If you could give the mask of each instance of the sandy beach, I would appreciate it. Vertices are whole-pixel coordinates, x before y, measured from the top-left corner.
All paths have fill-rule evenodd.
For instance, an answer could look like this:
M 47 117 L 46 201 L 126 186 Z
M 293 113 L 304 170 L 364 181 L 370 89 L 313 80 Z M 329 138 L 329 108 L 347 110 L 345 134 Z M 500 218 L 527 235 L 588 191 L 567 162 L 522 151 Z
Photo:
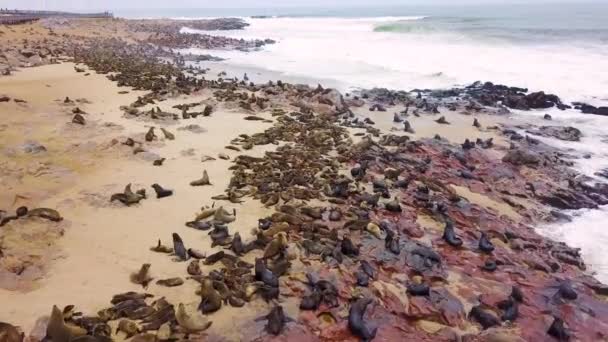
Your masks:
M 287 115 L 276 116 L 277 110 L 289 113 L 304 110 L 289 94 L 274 94 L 262 88 L 253 91 L 235 83 L 233 90 L 270 99 L 262 108 L 248 109 L 238 100 L 224 100 L 220 93 L 233 86 L 218 82 L 187 93 L 164 94 L 137 108 L 139 115 L 127 115 L 128 109 L 151 91 L 122 86 L 84 65 L 53 57 L 56 64 L 14 68 L 10 75 L 0 77 L 0 95 L 11 99 L 0 103 L 0 208 L 11 214 L 20 207 L 56 209 L 63 218 L 59 223 L 32 216 L 10 221 L 0 229 L 0 321 L 18 326 L 32 342 L 44 338 L 51 307 L 73 305 L 87 317 L 107 307 L 115 294 L 145 291 L 129 277 L 148 262 L 154 279 L 145 292 L 195 312 L 201 300 L 199 282 L 187 279 L 187 262 L 177 262 L 174 256 L 150 251 L 159 241 L 172 247 L 172 233 L 179 233 L 186 246 L 211 254 L 227 249 L 215 245 L 207 233 L 184 226 L 205 208 L 221 206 L 237 216 L 230 224 L 230 234 L 239 233 L 244 242 L 255 241 L 259 220 L 273 215 L 281 205 L 328 207 L 347 206 L 325 194 L 320 200 L 280 201 L 276 206 L 262 203 L 259 196 L 244 196 L 241 203 L 211 199 L 229 190 L 235 173 L 234 160 L 240 155 L 262 158 L 280 146 L 301 144 L 298 140 L 254 145 L 244 152 L 242 143 L 233 143 L 240 135 L 255 136 L 285 122 Z M 583 319 L 576 313 L 567 315 L 571 328 L 582 335 L 581 327 L 595 326 L 595 336 L 605 340 L 606 293 L 581 284 L 593 283 L 582 270 L 565 262 L 552 275 L 526 266 L 513 241 L 514 237 L 546 247 L 520 254 L 549 255 L 558 245 L 537 236 L 528 227 L 549 215 L 550 209 L 534 197 L 521 195 L 526 176 L 536 181 L 560 172 L 523 167 L 504 188 L 522 186 L 506 191 L 492 173 L 506 168 L 502 161 L 514 140 L 501 132 L 520 123 L 516 118 L 491 112 L 465 110 L 405 116 L 416 132 L 408 133 L 393 118 L 407 107 L 400 103 L 386 111 L 370 111 L 371 100 L 351 110 L 353 117 L 372 119 L 373 125 L 346 125 L 351 147 L 380 140 L 379 136 L 408 137 L 410 141 L 423 141 L 422 146 L 413 147 L 410 157 L 420 161 L 425 152 L 433 162 L 429 176 L 413 176 L 412 181 L 427 185 L 447 203 L 450 195 L 466 203 L 450 211 L 467 246 L 476 246 L 480 225 L 490 232 L 505 274 L 479 272 L 478 254 L 467 250 L 455 256 L 441 239 L 445 223 L 438 219 L 437 212 L 408 202 L 415 191 L 396 190 L 381 205 L 396 197 L 402 199 L 403 217 L 354 201 L 351 208 L 370 211 L 370 220 L 408 220 L 407 229 L 401 227 L 402 243 L 423 244 L 438 249 L 451 269 L 430 276 L 423 271 L 398 271 L 407 267 L 379 254 L 385 243 L 365 232 L 339 232 L 340 238 L 352 235 L 381 274 L 368 291 L 355 288 L 352 272 L 357 263 L 355 258 L 338 266 L 303 251 L 304 229 L 290 240 L 291 270 L 280 279 L 281 297 L 269 302 L 256 298 L 240 308 L 224 304 L 221 310 L 207 316 L 213 323 L 200 339 L 238 341 L 269 340 L 265 321 L 255 321 L 280 303 L 293 322 L 283 340 L 358 340 L 347 328 L 349 295 L 361 293 L 378 298 L 373 311 L 376 324 L 384 317 L 391 322 L 377 332 L 377 341 L 414 336 L 424 340 L 453 340 L 470 334 L 475 340 L 518 341 L 545 335 L 541 327 L 551 323 L 552 315 L 547 313 L 535 323 L 497 327 L 490 332 L 466 317 L 486 290 L 489 296 L 480 302 L 489 303 L 512 290 L 511 278 L 526 289 L 528 303 L 521 308 L 521 316 L 529 320 L 545 308 L 540 299 L 557 280 L 567 278 L 577 279 L 577 290 L 596 315 L 577 328 Z M 316 268 L 321 274 L 337 278 L 342 306 L 308 315 L 299 308 L 307 273 Z M 53 30 L 83 39 L 118 36 L 130 40 L 144 39 L 149 32 L 135 30 L 123 21 L 83 21 L 68 23 Z M 493 140 L 492 148 L 476 148 L 471 159 L 479 163 L 470 179 L 457 176 L 454 159 L 441 156 L 440 146 L 459 146 L 467 139 Z M 436 309 L 410 295 L 405 286 L 416 277 L 424 279 L 458 307 Z M 62 41 L 40 23 L 1 28 L 0 42 L 15 43 L 24 37 Z M 147 199 L 128 207 L 110 197 L 121 192 L 128 183 L 135 189 L 146 189 Z M 385 161 L 370 168 L 369 184 L 352 184 L 359 192 L 374 191 L 371 182 L 381 178 Z M 201 111 L 208 105 L 213 107 L 213 114 L 185 120 L 176 105 L 195 103 L 188 111 Z M 157 199 L 150 185 L 156 183 L 175 192 L 170 197 Z M 157 280 L 176 277 L 186 279 L 182 286 L 167 287 L 156 284 Z M 265 252 L 257 248 L 239 258 L 253 265 Z M 327 109 L 332 116 L 334 104 L 310 99 L 315 113 Z M 348 177 L 358 162 L 350 160 L 335 167 Z M 155 119 L 145 114 L 159 109 L 180 119 Z M 406 143 L 387 147 L 379 154 L 405 153 Z M 190 186 L 207 171 L 211 186 Z M 134 154 L 134 147 L 123 144 L 131 137 L 144 151 Z M 85 126 L 72 122 L 76 112 L 84 112 Z M 204 276 L 222 267 L 200 264 Z M 150 127 L 155 127 L 156 140 L 145 141 Z M 316 221 L 320 226 L 339 227 L 324 219 Z M 413 324 L 401 331 L 393 327 L 407 321 Z M 433 179 L 449 184 L 445 189 L 433 183 Z M 331 312 L 332 318 L 325 322 L 320 314 Z M 335 157 L 336 151 L 321 155 L 321 159 Z M 203 75 L 207 81 L 215 79 L 215 72 Z M 450 124 L 435 122 L 444 114 Z M 111 334 L 115 340 L 124 340 L 124 334 Z M 509 224 L 518 234 L 505 233 Z M 372 139 L 372 127 L 382 133 Z M 427 144 L 438 135 L 439 145 Z M 160 129 L 175 134 L 170 140 Z M 152 164 L 163 157 L 162 167 Z M 253 114 L 261 120 L 244 120 Z M 237 145 L 241 152 L 225 148 Z M 482 127 L 471 125 L 476 118 Z M 107 322 L 114 329 L 118 321 Z

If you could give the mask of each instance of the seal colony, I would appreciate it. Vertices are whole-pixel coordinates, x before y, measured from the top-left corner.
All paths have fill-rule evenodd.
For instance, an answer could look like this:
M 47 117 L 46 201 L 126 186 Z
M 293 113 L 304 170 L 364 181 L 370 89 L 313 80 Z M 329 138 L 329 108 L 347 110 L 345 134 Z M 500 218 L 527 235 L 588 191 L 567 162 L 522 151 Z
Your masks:
M 215 36 L 179 34 L 180 24 L 164 21 L 119 21 L 113 25 L 128 32 L 142 33 L 143 38 L 77 37 L 67 42 L 51 37 L 57 55 L 80 64 L 131 91 L 146 91 L 120 110 L 137 123 L 141 134 L 119 142 L 134 155 L 148 153 L 162 140 L 169 145 L 186 132 L 159 126 L 201 120 L 216 115 L 218 106 L 243 114 L 238 123 L 264 121 L 266 129 L 252 134 L 237 134 L 217 157 L 204 157 L 204 163 L 227 163 L 230 177 L 222 193 L 197 199 L 204 205 L 169 236 L 141 236 L 152 246 L 144 253 L 156 253 L 183 267 L 180 274 L 157 276 L 155 265 L 142 259 L 128 277 L 133 287 L 111 297 L 106 308 L 87 308 L 58 303 L 39 315 L 50 315 L 42 336 L 54 341 L 106 341 L 125 338 L 140 341 L 222 338 L 213 328 L 223 311 L 232 310 L 238 328 L 253 334 L 239 336 L 244 340 L 268 340 L 276 336 L 306 340 L 406 340 L 429 341 L 490 340 L 600 340 L 608 338 L 608 287 L 587 274 L 578 250 L 539 236 L 532 227 L 539 222 L 569 219 L 559 209 L 593 208 L 608 203 L 608 187 L 604 184 L 592 184 L 569 168 L 574 158 L 504 123 L 491 128 L 482 124 L 512 108 L 525 109 L 564 105 L 557 96 L 487 83 L 446 91 L 415 90 L 411 92 L 374 89 L 343 95 L 333 89 L 292 84 L 278 80 L 259 85 L 223 75 L 209 78 L 204 68 L 193 65 L 172 49 L 192 46 L 256 49 L 271 41 L 248 42 Z M 218 186 L 201 164 L 200 179 L 174 179 L 175 184 L 128 185 L 102 199 L 117 212 L 116 226 L 121 216 L 140 210 L 143 202 L 180 200 L 177 182 L 202 190 Z M 59 222 L 71 214 L 45 208 L 28 210 L 24 206 L 13 213 L 0 210 L 1 230 L 31 216 Z M 237 222 L 249 200 L 269 210 L 246 237 Z M 454 128 L 464 115 L 471 135 L 455 143 L 437 133 Z M 163 288 L 192 289 L 195 303 L 171 302 L 163 295 Z M 159 107 L 165 101 L 193 97 L 202 92 L 212 93 L 212 100 L 177 104 L 172 113 Z M 20 322 L 0 323 L 0 338 L 20 342 L 25 334 L 16 327 Z M 530 128 L 527 132 L 572 137 L 573 130 Z M 242 21 L 213 21 L 190 24 L 243 28 Z M 186 231 L 211 242 L 209 249 L 196 249 L 200 241 L 184 238 Z M 75 125 L 87 127 L 90 115 L 78 109 Z M 427 118 L 433 123 L 431 136 L 417 135 L 426 129 L 416 124 Z M 255 307 L 257 319 L 242 320 L 238 313 Z M 151 169 L 173 161 L 160 157 L 147 162 Z M 474 195 L 486 197 L 491 205 L 482 205 Z

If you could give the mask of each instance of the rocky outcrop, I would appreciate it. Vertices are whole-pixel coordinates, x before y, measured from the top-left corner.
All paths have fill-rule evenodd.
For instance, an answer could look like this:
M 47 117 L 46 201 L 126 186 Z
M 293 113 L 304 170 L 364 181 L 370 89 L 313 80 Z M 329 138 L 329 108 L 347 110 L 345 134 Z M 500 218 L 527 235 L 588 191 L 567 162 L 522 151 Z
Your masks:
M 578 129 L 570 126 L 566 127 L 554 126 L 543 126 L 539 128 L 527 131 L 528 133 L 540 136 L 546 137 L 550 137 L 566 141 L 579 141 L 582 136 L 582 132 Z
M 573 102 L 574 107 L 582 112 L 582 113 L 587 114 L 592 114 L 599 115 L 608 116 L 608 107 L 597 107 L 587 104 L 579 102 Z

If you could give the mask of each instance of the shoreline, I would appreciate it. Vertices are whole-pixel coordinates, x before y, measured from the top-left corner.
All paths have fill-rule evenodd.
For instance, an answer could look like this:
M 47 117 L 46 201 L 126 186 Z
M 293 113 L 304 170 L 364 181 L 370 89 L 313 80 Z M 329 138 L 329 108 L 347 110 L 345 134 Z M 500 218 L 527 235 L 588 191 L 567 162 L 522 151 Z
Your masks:
M 539 301 L 566 277 L 573 279 L 584 303 L 601 316 L 584 322 L 576 304 L 559 304 L 575 311 L 562 316 L 577 335 L 602 332 L 601 314 L 608 313 L 605 285 L 596 284 L 572 262 L 580 262 L 577 252 L 529 231 L 531 226 L 550 216 L 550 209 L 537 198 L 553 204 L 573 195 L 579 206 L 591 205 L 602 196 L 600 189 L 562 187 L 568 163 L 555 148 L 517 138 L 503 132 L 517 125 L 516 118 L 493 114 L 494 108 L 448 110 L 447 102 L 438 102 L 441 114 L 435 114 L 419 100 L 396 92 L 362 91 L 363 100 L 322 89 L 264 84 L 250 85 L 217 80 L 170 82 L 159 86 L 168 93 L 139 91 L 120 86 L 86 67 L 68 62 L 18 71 L 0 81 L 11 100 L 1 108 L 29 114 L 3 127 L 2 146 L 18 147 L 24 137 L 10 132 L 13 126 L 25 125 L 47 150 L 46 171 L 33 170 L 29 179 L 18 173 L 41 156 L 30 156 L 12 168 L 23 187 L 13 194 L 44 188 L 38 177 L 59 189 L 11 201 L 12 194 L 1 198 L 0 207 L 10 212 L 20 206 L 56 208 L 65 220 L 54 224 L 33 217 L 9 222 L 0 231 L 19 235 L 28 229 L 40 229 L 52 249 L 42 248 L 40 254 L 53 255 L 30 272 L 27 263 L 18 275 L 33 277 L 30 293 L 0 290 L 0 301 L 14 308 L 0 319 L 20 326 L 34 339 L 44 337 L 43 320 L 36 323 L 37 318 L 50 312 L 52 305 L 74 305 L 88 316 L 107 306 L 113 294 L 143 289 L 129 281 L 129 275 L 143 263 L 151 263 L 155 279 L 186 277 L 185 264 L 149 250 L 158 239 L 170 246 L 172 232 L 178 232 L 186 244 L 211 253 L 222 249 L 211 249 L 208 234 L 184 227 L 203 206 L 209 206 L 240 173 L 245 190 L 257 187 L 241 205 L 217 200 L 215 204 L 237 209 L 236 221 L 230 224 L 231 236 L 238 232 L 244 242 L 256 239 L 252 231 L 259 219 L 283 212 L 305 222 L 290 226 L 288 255 L 295 256 L 287 275 L 280 277 L 282 295 L 278 301 L 296 322 L 288 325 L 285 337 L 303 333 L 309 339 L 354 339 L 344 321 L 350 297 L 373 297 L 377 301 L 369 319 L 377 323 L 387 318 L 391 323 L 379 330 L 377 336 L 433 338 L 461 335 L 542 338 L 552 316 L 545 314 L 541 323 L 528 322 L 546 307 Z M 253 165 L 259 173 L 265 168 L 252 162 L 233 168 L 233 162 L 241 153 L 257 157 L 278 168 L 280 158 L 274 150 L 293 158 L 292 163 L 302 163 L 302 172 L 321 172 L 317 180 L 332 189 L 337 172 L 349 176 L 357 161 L 368 160 L 370 171 L 350 187 L 348 197 L 335 196 L 311 182 L 289 187 L 290 197 L 302 190 L 304 199 L 277 199 L 276 207 L 245 170 Z M 220 311 L 208 317 L 214 322 L 206 333 L 208 339 L 267 339 L 264 322 L 249 323 L 274 307 L 258 297 L 239 309 L 224 305 Z M 507 284 L 524 286 L 528 303 L 522 306 L 518 328 L 494 328 L 484 332 L 475 321 L 464 317 L 480 301 L 488 312 L 500 312 L 495 303 L 511 289 Z M 381 230 L 381 237 L 396 228 L 406 260 L 388 258 L 383 243 L 366 232 L 342 228 L 324 218 L 327 209 L 347 212 L 357 208 L 366 211 L 357 220 L 380 222 L 387 219 L 398 226 Z M 351 236 L 378 272 L 370 288 L 354 286 L 353 271 L 358 257 L 345 257 L 344 265 L 336 264 L 336 257 L 327 256 L 325 265 L 306 242 L 331 246 Z M 340 311 L 328 308 L 311 313 L 297 308 L 308 287 L 302 283 L 305 273 L 313 271 L 332 279 L 339 291 Z M 181 302 L 194 312 L 200 300 L 197 281 L 188 280 L 174 289 L 153 285 L 147 290 L 177 306 Z M 393 180 L 385 172 L 390 168 L 404 168 L 396 178 L 413 183 L 404 190 L 390 185 L 391 196 L 375 209 L 360 199 L 377 179 Z M 147 188 L 148 198 L 135 207 L 125 207 L 108 199 L 130 182 L 135 189 Z M 511 152 L 510 143 L 530 151 L 548 165 L 510 164 L 501 160 Z M 451 304 L 443 307 L 407 294 L 406 287 L 421 279 L 433 287 L 432 295 Z M 467 249 L 451 249 L 440 237 L 447 216 L 454 220 Z M 446 264 L 427 269 L 413 261 L 420 246 L 440 254 Z M 490 233 L 497 250 L 493 258 L 478 256 L 474 246 L 481 230 Z M 212 116 L 187 119 L 174 106 L 186 103 L 199 104 L 187 113 L 213 106 Z M 420 109 L 419 117 L 412 112 L 398 117 L 411 121 L 415 134 L 403 134 L 402 123 L 393 123 L 393 116 L 411 105 Z M 493 146 L 457 152 L 465 138 L 493 139 Z M 113 75 L 139 68 L 157 68 L 152 65 L 119 65 L 120 56 L 109 56 Z M 487 274 L 479 269 L 479 260 L 499 259 L 507 271 Z M 163 127 L 176 135 L 173 141 L 156 129 L 157 140 L 146 143 L 144 136 L 150 126 Z M 166 199 L 153 199 L 152 182 L 174 189 L 174 195 Z M 187 184 L 198 177 L 207 169 L 213 185 L 201 189 Z M 20 244 L 4 237 L 4 252 L 18 259 Z M 122 144 L 128 136 L 141 143 L 147 151 L 133 156 L 131 148 Z M 86 112 L 83 128 L 69 122 L 76 106 Z M 387 213 L 386 202 L 398 195 L 403 214 Z M 325 164 L 323 168 L 303 161 L 290 144 Z M 226 336 L 234 318 L 243 321 L 243 330 Z M 263 251 L 245 253 L 242 260 L 253 264 Z M 47 77 L 34 97 L 30 83 Z M 79 61 L 95 65 L 97 57 L 84 53 Z M 118 82 L 146 85 L 147 79 L 133 80 L 133 75 Z M 531 180 L 542 194 L 532 194 L 523 181 Z M 497 171 L 510 174 L 514 182 L 501 183 Z M 230 145 L 242 149 L 250 143 L 252 150 L 237 152 L 224 147 Z M 337 231 L 338 236 L 323 236 L 323 226 Z M 393 328 L 406 322 L 415 324 L 402 332 Z M 251 114 L 272 122 L 242 120 Z M 471 124 L 478 117 L 483 127 L 498 126 L 479 130 Z M 388 112 L 369 111 L 374 104 L 384 106 Z M 223 266 L 202 266 L 204 275 Z M 451 122 L 448 126 L 434 122 L 443 115 Z M 152 162 L 161 157 L 167 158 L 163 166 L 155 167 Z M 138 96 L 155 102 L 136 106 Z M 323 219 L 308 213 L 311 207 L 322 212 Z M 448 204 L 449 215 L 432 206 Z M 307 229 L 315 223 L 320 231 L 310 235 Z M 214 156 L 217 160 L 201 162 L 202 155 Z M 480 282 L 474 289 L 463 286 L 472 281 Z M 305 127 L 310 122 L 318 126 L 309 133 Z M 117 43 L 98 46 L 100 53 Z M 230 160 L 219 160 L 219 153 L 229 154 Z M 541 246 L 540 252 L 530 248 L 530 243 Z M 332 316 L 319 319 L 316 315 L 325 312 Z M 76 102 L 63 104 L 66 95 Z M 28 102 L 15 104 L 15 97 Z

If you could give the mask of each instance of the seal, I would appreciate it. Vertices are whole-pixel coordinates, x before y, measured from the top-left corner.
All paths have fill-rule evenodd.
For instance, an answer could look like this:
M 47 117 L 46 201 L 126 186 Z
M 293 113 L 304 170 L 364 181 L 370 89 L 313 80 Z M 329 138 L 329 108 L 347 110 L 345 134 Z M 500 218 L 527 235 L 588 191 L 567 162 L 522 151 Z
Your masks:
M 438 119 L 434 121 L 440 124 L 444 124 L 449 125 L 450 123 L 446 120 L 445 116 L 442 116 Z
M 150 247 L 150 250 L 155 252 L 169 254 L 169 253 L 173 253 L 174 249 L 167 246 L 162 245 L 160 238 L 157 245 L 153 247 Z
M 234 234 L 234 235 L 230 248 L 237 256 L 244 254 L 245 250 L 240 234 L 238 232 Z
M 201 179 L 190 182 L 190 185 L 193 186 L 201 186 L 212 185 L 210 182 L 209 176 L 208 175 L 207 170 L 203 170 L 203 175 Z
M 69 326 L 65 323 L 63 313 L 55 304 L 52 309 L 52 312 L 48 322 L 47 328 L 46 335 L 51 338 L 53 342 L 69 342 L 76 337 L 86 335 L 86 330 L 76 326 Z
M 430 288 L 427 284 L 421 283 L 411 283 L 406 286 L 407 290 L 408 293 L 413 296 L 425 296 L 425 297 L 430 295 Z
M 341 242 L 341 252 L 345 255 L 352 257 L 360 255 L 359 254 L 359 248 L 356 246 L 354 244 L 350 239 L 348 236 L 344 236 Z
M 158 184 L 156 183 L 151 186 L 155 191 L 158 199 L 159 199 L 171 196 L 173 195 L 173 190 L 165 189 L 161 186 Z
M 396 197 L 394 200 L 387 202 L 384 205 L 386 210 L 390 211 L 391 212 L 402 212 L 402 209 Z
M 200 260 L 201 259 L 205 259 L 206 256 L 205 253 L 199 251 L 191 248 L 189 249 L 188 250 L 188 255 L 193 258 L 196 259 Z
M 117 326 L 115 334 L 122 332 L 126 335 L 126 339 L 129 339 L 134 336 L 140 333 L 141 331 L 137 323 L 128 319 L 122 319 L 121 321 L 120 319 L 118 326 Z
M 474 319 L 482 326 L 484 330 L 494 326 L 500 325 L 499 319 L 494 315 L 484 310 L 479 305 L 473 307 L 469 313 L 469 317 Z
M 176 277 L 174 278 L 165 279 L 159 280 L 156 282 L 156 284 L 167 287 L 174 287 L 183 285 L 184 282 L 182 278 Z
M 357 285 L 363 287 L 367 287 L 369 284 L 369 277 L 364 271 L 360 270 L 356 272 L 355 271 L 355 276 Z
M 555 297 L 559 297 L 568 300 L 575 300 L 579 297 L 578 296 L 576 292 L 572 286 L 571 282 L 567 280 L 565 280 L 560 283 L 557 293 L 556 292 Z
M 0 322 L 0 341 L 5 342 L 22 342 L 24 338 L 24 334 L 19 332 L 16 327 L 10 324 L 2 322 Z
M 481 125 L 476 117 L 475 119 L 474 117 L 473 126 L 477 128 L 481 128 Z
M 177 233 L 173 233 L 172 235 L 173 241 L 173 248 L 177 257 L 178 261 L 187 261 L 188 259 L 188 254 L 183 242 L 181 238 Z
M 206 231 L 210 229 L 211 229 L 212 225 L 210 222 L 204 221 L 190 221 L 185 224 L 186 226 L 197 230 Z
M 149 273 L 150 268 L 152 264 L 146 263 L 141 266 L 140 270 L 131 274 L 130 277 L 131 282 L 140 285 L 145 289 L 148 286 L 149 282 L 153 280 Z
M 399 255 L 400 254 L 400 250 L 399 237 L 395 234 L 393 230 L 389 229 L 385 229 L 386 233 L 385 242 L 385 248 L 395 255 Z
M 202 284 L 201 289 L 201 301 L 198 308 L 204 314 L 211 313 L 216 311 L 220 309 L 222 305 L 222 299 L 218 291 L 214 289 L 212 279 L 205 279 Z
M 488 254 L 493 252 L 494 250 L 494 246 L 490 240 L 485 232 L 482 232 L 481 235 L 478 246 L 481 251 Z
M 263 259 L 270 259 L 282 254 L 287 247 L 288 244 L 286 232 L 279 232 L 276 236 L 266 247 L 264 252 Z
M 213 323 L 205 318 L 206 317 L 196 315 L 194 314 L 192 315 L 187 312 L 184 304 L 180 303 L 176 312 L 175 317 L 178 324 L 186 333 L 195 333 L 207 330 Z
M 497 304 L 498 308 L 502 309 L 503 311 L 501 318 L 503 321 L 507 321 L 514 322 L 517 318 L 519 313 L 518 310 L 518 305 L 517 301 L 510 297 L 508 299 Z
M 150 127 L 150 128 L 146 134 L 145 136 L 145 140 L 148 142 L 152 142 L 153 140 L 157 138 L 154 132 L 154 127 Z
M 63 220 L 63 218 L 59 213 L 59 212 L 53 209 L 47 208 L 36 208 L 29 211 L 26 211 L 27 216 L 32 217 L 39 217 L 55 222 L 59 222 Z M 20 213 L 18 212 L 18 217 Z
M 187 268 L 187 273 L 194 276 L 201 275 L 202 273 L 199 262 L 197 259 L 191 261 Z
M 72 123 L 80 125 L 85 125 L 86 123 L 86 121 L 84 117 L 80 114 L 75 114 L 73 118 L 72 119 Z
M 401 123 L 403 120 L 399 115 L 398 113 L 394 113 L 393 122 L 397 123 Z
M 404 123 L 404 132 L 414 134 L 415 132 L 412 127 L 408 120 L 404 120 L 403 125 Z
M 548 332 L 546 333 L 555 338 L 559 341 L 569 341 L 571 336 L 570 335 L 570 334 L 566 328 L 564 322 L 561 318 L 555 317 L 554 316 L 554 320 L 547 331 Z
M 458 247 L 462 246 L 462 239 L 460 239 L 457 235 L 456 237 L 456 233 L 454 229 L 454 225 L 451 220 L 449 220 L 445 223 L 445 227 L 443 230 L 443 240 L 453 247 Z
M 159 158 L 161 159 L 154 160 L 153 163 L 154 166 L 162 166 L 164 162 L 167 159 L 165 158 Z
M 482 267 L 482 270 L 489 272 L 493 272 L 496 271 L 497 267 L 497 263 L 493 260 L 487 260 Z
M 279 304 L 271 309 L 270 313 L 262 317 L 256 319 L 256 321 L 263 320 L 267 320 L 266 331 L 271 334 L 277 336 L 281 333 L 284 327 L 287 322 L 294 321 L 285 315 L 283 308 Z
M 348 322 L 348 326 L 351 332 L 365 342 L 368 342 L 374 339 L 377 331 L 377 327 L 371 328 L 365 323 L 364 317 L 367 306 L 373 301 L 368 298 L 361 298 L 352 303 L 349 311 Z
M 172 133 L 168 131 L 164 128 L 161 128 L 161 130 L 163 133 L 166 139 L 171 140 L 175 140 L 175 135 Z
M 257 258 L 255 260 L 254 272 L 256 280 L 261 281 L 265 284 L 272 287 L 279 287 L 279 282 L 278 277 L 267 267 L 263 259 Z

